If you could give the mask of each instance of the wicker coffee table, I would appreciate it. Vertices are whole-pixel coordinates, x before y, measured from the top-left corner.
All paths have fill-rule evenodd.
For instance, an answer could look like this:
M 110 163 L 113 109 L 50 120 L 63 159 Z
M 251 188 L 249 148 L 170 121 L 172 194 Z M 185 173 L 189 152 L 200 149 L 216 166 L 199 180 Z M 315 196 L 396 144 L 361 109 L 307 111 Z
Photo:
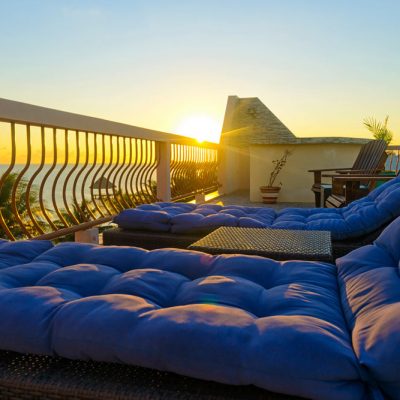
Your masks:
M 332 250 L 331 233 L 327 231 L 284 230 L 278 229 L 250 228 L 228 227 L 221 227 L 189 246 L 188 249 L 193 250 L 197 250 L 212 254 L 235 253 L 264 256 L 279 260 L 299 259 L 304 260 L 332 261 Z

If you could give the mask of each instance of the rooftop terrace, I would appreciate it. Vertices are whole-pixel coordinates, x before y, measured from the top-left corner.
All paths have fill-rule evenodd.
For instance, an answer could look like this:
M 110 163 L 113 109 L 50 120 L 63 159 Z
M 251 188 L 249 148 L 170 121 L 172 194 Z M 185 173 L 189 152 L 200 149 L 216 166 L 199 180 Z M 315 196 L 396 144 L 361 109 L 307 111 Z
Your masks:
M 398 330 L 393 318 L 392 305 L 398 306 L 398 239 L 399 221 L 391 222 L 399 213 L 398 178 L 379 176 L 392 181 L 371 208 L 367 198 L 368 222 L 361 208 L 325 213 L 313 208 L 311 168 L 350 166 L 364 141 L 339 139 L 299 140 L 268 110 L 263 117 L 245 101 L 246 118 L 273 118 L 254 138 L 255 126 L 241 126 L 238 131 L 247 132 L 241 140 L 228 133 L 220 144 L 202 143 L 182 137 L 0 99 L 0 134 L 6 139 L 0 167 L 0 234 L 11 241 L 0 241 L 0 314 L 3 320 L 0 329 L 0 398 L 60 398 L 105 399 L 174 398 L 206 400 L 240 398 L 248 400 L 271 399 L 297 400 L 297 394 L 306 398 L 362 400 L 372 387 L 381 400 L 380 390 L 397 395 L 400 384 L 396 373 Z M 262 204 L 258 186 L 265 184 L 275 161 L 289 148 L 293 154 L 279 177 L 283 185 L 278 204 Z M 358 347 L 352 345 L 357 331 L 351 324 L 361 324 L 361 331 L 369 336 L 372 378 L 360 374 Z M 104 228 L 104 239 L 114 236 L 123 248 L 70 243 L 57 244 L 44 240 L 22 241 L 26 238 L 74 241 L 95 243 L 98 239 L 96 227 Z M 399 171 L 399 147 L 389 149 L 388 169 Z M 356 247 L 358 260 L 332 262 L 334 258 Z M 390 229 L 377 244 L 359 250 L 364 243 L 372 243 L 390 221 Z M 203 241 L 201 252 L 180 251 L 199 239 Z M 223 206 L 249 206 L 253 208 L 195 207 L 194 202 Z M 119 228 L 110 229 L 113 218 L 118 217 Z M 277 213 L 272 211 L 290 207 L 300 209 Z M 222 231 L 224 237 L 210 240 L 210 236 Z M 354 308 L 367 316 L 352 315 Z M 228 226 L 215 231 L 221 221 Z M 136 214 L 136 221 L 123 217 Z M 389 340 L 376 339 L 388 333 Z M 240 252 L 263 257 L 247 257 Z
M 191 201 L 200 195 L 208 195 L 218 190 L 220 196 L 209 201 L 213 203 L 258 206 L 263 207 L 259 187 L 265 185 L 273 166 L 273 160 L 279 159 L 286 150 L 293 152 L 278 178 L 282 186 L 277 205 L 267 205 L 278 209 L 289 207 L 310 207 L 313 203 L 313 194 L 310 189 L 314 178 L 307 170 L 315 168 L 350 167 L 366 139 L 338 138 L 298 138 L 257 98 L 240 99 L 236 96 L 229 96 L 220 144 L 201 143 L 185 137 L 12 101 L 0 98 L 0 133 L 3 139 L 0 166 L 0 188 L 5 206 L 0 207 L 0 224 L 1 236 L 11 239 L 30 238 L 53 239 L 109 222 L 121 210 L 156 201 Z M 389 168 L 397 170 L 399 162 L 398 147 L 391 152 Z

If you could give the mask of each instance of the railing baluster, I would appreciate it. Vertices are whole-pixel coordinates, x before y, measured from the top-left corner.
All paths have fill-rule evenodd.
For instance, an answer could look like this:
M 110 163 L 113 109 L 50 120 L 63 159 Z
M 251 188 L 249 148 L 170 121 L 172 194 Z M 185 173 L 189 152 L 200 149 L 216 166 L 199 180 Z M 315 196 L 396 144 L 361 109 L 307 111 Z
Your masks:
M 194 182 L 194 177 L 191 168 L 193 165 L 191 162 L 192 150 L 192 146 L 184 146 L 185 150 L 184 161 L 181 172 L 182 180 L 184 184 L 184 193 L 189 193 L 193 192 Z
M 112 185 L 112 189 L 114 193 L 114 185 L 112 182 L 111 177 L 113 168 L 114 152 L 113 139 L 113 135 L 109 135 L 109 142 L 110 160 L 109 164 L 103 174 L 104 179 L 105 177 L 106 191 L 106 195 L 108 204 L 114 209 L 115 213 L 119 212 L 118 208 L 115 205 L 110 194 L 110 185 Z M 113 211 L 109 214 L 114 213 Z
M 98 207 L 97 203 L 96 198 L 94 195 L 94 189 L 98 189 L 98 198 L 102 204 L 107 213 L 110 215 L 111 213 L 104 201 L 102 194 L 102 181 L 103 175 L 99 175 L 103 168 L 104 168 L 105 162 L 105 135 L 101 135 L 101 141 L 102 155 L 101 162 L 93 177 L 91 184 L 91 195 L 96 207 L 103 217 L 105 216 L 104 212 Z M 96 142 L 96 148 L 97 146 L 97 140 Z M 97 183 L 98 187 L 95 187 Z M 98 175 L 99 177 L 97 180 Z
M 61 212 L 58 207 L 56 195 L 57 185 L 59 179 L 62 174 L 66 168 L 68 164 L 68 151 L 69 153 L 68 137 L 67 130 L 63 130 L 64 134 L 64 162 L 62 166 L 56 176 L 53 184 L 52 191 L 52 199 L 53 205 L 57 215 L 62 223 L 65 227 L 68 227 L 68 224 L 64 216 Z
M 144 195 L 144 191 L 141 178 L 142 178 L 142 173 L 144 160 L 143 141 L 144 140 L 140 139 L 140 144 L 139 151 L 140 155 L 139 168 L 136 174 L 136 185 L 135 183 L 136 188 L 136 192 L 139 198 L 140 203 L 146 203 L 146 200 Z
M 82 203 L 80 204 L 77 199 L 77 185 L 80 177 L 86 168 L 88 164 L 89 159 L 88 148 L 88 133 L 86 130 L 85 135 L 85 160 L 82 166 L 77 173 L 74 180 L 72 189 L 75 205 L 80 216 L 81 222 L 87 222 L 88 220 L 87 216 L 84 212 L 88 212 L 88 207 L 86 203 L 84 195 L 81 189 L 82 199 Z M 77 148 L 77 152 L 80 152 L 79 142 L 79 138 L 78 136 Z M 79 157 L 77 157 L 77 161 L 79 161 Z M 90 212 L 89 214 L 93 215 Z M 83 181 L 82 184 L 83 186 Z
M 26 188 L 25 197 L 25 201 L 28 214 L 35 227 L 39 233 L 43 234 L 44 230 L 41 227 L 37 222 L 33 215 L 30 202 L 30 193 L 34 182 L 36 178 L 42 170 L 44 166 L 45 162 L 45 153 L 46 149 L 45 144 L 45 137 L 44 126 L 41 126 L 41 130 L 40 134 L 41 140 L 41 159 L 40 163 L 38 167 L 29 180 Z M 29 234 L 28 237 L 32 237 Z
M 126 174 L 125 186 L 126 192 L 128 195 L 129 206 L 135 207 L 136 201 L 133 190 L 132 185 L 132 180 L 131 173 L 133 177 L 133 171 L 135 170 L 136 166 L 137 157 L 137 153 L 135 150 L 135 159 L 133 163 L 132 160 L 134 152 L 134 148 L 136 145 L 136 139 L 130 137 L 129 142 L 130 154 L 129 165 Z
M 116 171 L 119 165 L 120 153 L 119 138 L 120 137 L 116 136 L 116 160 L 115 165 L 111 168 L 108 180 L 113 183 L 112 184 L 112 189 L 113 197 L 112 195 L 113 200 L 111 202 L 113 207 L 117 213 L 123 209 L 123 207 L 120 202 L 118 198 L 118 194 L 116 191 Z
M 122 209 L 129 208 L 129 206 L 125 198 L 129 195 L 128 194 L 123 192 L 123 188 L 122 181 L 124 177 L 124 173 L 126 170 L 126 161 L 127 157 L 126 150 L 126 139 L 128 138 L 123 137 L 122 139 L 123 151 L 123 155 L 122 162 L 120 166 L 116 172 L 115 180 L 116 182 L 118 178 L 118 186 L 117 184 L 119 194 L 120 202 L 120 204 Z
M 133 168 L 131 173 L 130 184 L 132 195 L 134 199 L 135 206 L 139 204 L 140 204 L 141 200 L 138 193 L 137 192 L 136 180 L 138 171 L 140 168 L 140 163 L 141 157 L 139 157 L 139 146 L 138 144 L 140 139 L 134 139 L 135 149 L 135 159 L 134 168 Z
M 173 162 L 170 167 L 171 171 L 171 185 L 172 189 L 171 192 L 171 196 L 173 200 L 177 197 L 178 190 L 177 189 L 177 171 L 179 163 L 178 149 L 178 145 L 177 144 L 173 144 L 171 148 L 171 157 L 173 157 Z
M 156 142 L 151 142 L 152 156 L 152 166 L 149 170 L 149 180 L 151 186 L 152 179 L 159 165 L 160 158 L 159 151 L 159 147 Z M 156 188 L 152 188 L 154 192 L 152 193 L 151 202 L 153 202 L 157 200 L 157 190 Z
M 171 193 L 171 198 L 174 199 L 175 197 L 176 190 L 175 189 L 175 172 L 177 164 L 176 157 L 176 146 L 175 144 L 171 144 L 171 152 L 170 171 Z
M 151 181 L 149 178 L 149 173 L 151 172 L 152 168 L 152 161 L 153 155 L 152 148 L 152 144 L 150 141 L 146 141 L 145 146 L 146 144 L 146 160 L 145 167 L 143 175 L 143 178 L 146 195 L 146 200 L 151 203 L 153 201 L 154 197 L 153 193 L 151 191 Z
M 125 195 L 123 198 L 125 208 L 129 208 L 131 207 L 133 203 L 131 197 L 132 197 L 128 189 L 128 183 L 129 175 L 132 159 L 132 138 L 124 138 L 124 151 L 130 150 L 129 151 L 129 160 L 128 158 L 125 166 L 121 172 L 121 176 L 119 184 L 119 186 L 122 193 L 125 188 Z
M 105 135 L 103 135 L 102 138 L 102 159 L 101 170 L 99 170 L 103 173 L 100 175 L 99 180 L 94 183 L 96 184 L 97 182 L 98 186 L 99 194 L 99 198 L 105 209 L 107 213 L 107 214 L 112 215 L 112 211 L 108 208 L 108 204 L 107 203 L 104 199 L 102 192 L 103 188 L 103 182 L 105 183 L 106 187 L 106 192 L 105 196 L 106 196 L 108 201 L 108 192 L 107 190 L 109 183 L 107 180 L 106 175 L 107 170 L 110 168 L 111 164 L 109 163 L 103 172 L 102 169 L 104 167 L 106 158 Z M 109 162 L 112 162 L 112 147 L 110 150 L 111 161 Z M 111 138 L 109 135 L 110 139 L 110 143 L 111 142 Z
M 93 132 L 93 159 L 92 166 L 88 170 L 85 175 L 83 179 L 81 190 L 81 195 L 84 200 L 84 204 L 87 204 L 85 195 L 85 191 L 86 183 L 90 175 L 94 170 L 96 166 L 97 160 L 97 134 Z M 90 192 L 90 198 L 95 208 L 99 213 L 101 217 L 105 217 L 101 210 L 98 206 L 94 195 L 93 178 L 90 187 L 89 186 Z M 96 217 L 93 210 L 89 207 L 86 207 L 94 220 Z M 89 149 L 90 147 L 88 142 L 87 147 L 87 152 L 89 155 Z
M 186 169 L 187 162 L 188 150 L 187 146 L 183 145 L 179 145 L 180 153 L 180 161 L 178 169 L 178 177 L 180 189 L 180 193 L 179 194 L 181 198 L 185 192 L 190 191 L 187 189 L 187 185 L 190 185 L 190 182 L 185 181 L 184 172 Z
M 44 195 L 44 189 L 47 181 L 52 172 L 55 170 L 57 163 L 57 141 L 56 137 L 57 137 L 55 128 L 52 129 L 53 135 L 53 161 L 50 167 L 46 173 L 40 185 L 39 192 L 39 201 L 41 210 L 43 215 L 53 230 L 57 230 L 57 228 L 47 210 L 46 210 L 44 198 L 43 193 Z
M 20 226 L 23 232 L 30 238 L 32 237 L 31 233 L 30 233 L 25 224 L 22 220 L 18 208 L 17 203 L 20 203 L 22 199 L 16 197 L 19 184 L 22 178 L 29 167 L 31 162 L 31 132 L 30 125 L 27 125 L 26 139 L 27 147 L 27 154 L 26 161 L 25 165 L 15 178 L 12 188 L 11 193 L 11 209 L 13 213 L 14 217 L 16 221 Z M 29 204 L 29 190 L 26 190 L 25 195 L 25 204 L 29 212 L 30 210 L 28 206 Z M 21 193 L 22 198 L 23 193 Z
M 178 145 L 179 151 L 179 164 L 177 170 L 177 174 L 179 185 L 179 197 L 180 195 L 181 197 L 185 190 L 185 183 L 183 179 L 183 172 L 185 167 L 186 159 L 186 147 L 183 145 Z
M 144 143 L 144 147 L 145 161 L 144 159 L 142 174 L 141 181 L 143 185 L 143 193 L 145 200 L 146 203 L 151 202 L 150 198 L 151 198 L 150 192 L 149 189 L 149 184 L 147 179 L 149 164 L 150 163 L 149 156 L 149 151 L 148 147 L 149 143 L 147 140 Z
M 144 204 L 152 201 L 149 201 L 149 196 L 148 183 L 146 180 L 146 174 L 148 166 L 148 155 L 149 157 L 148 148 L 148 142 L 149 141 L 145 140 L 143 142 L 143 146 L 144 158 L 141 172 L 141 176 L 140 180 L 141 182 L 144 200 Z
M 62 193 L 64 204 L 65 210 L 70 218 L 72 219 L 73 223 L 77 224 L 81 223 L 80 222 L 75 215 L 71 210 L 68 203 L 69 203 L 66 195 L 67 193 L 67 187 L 69 180 L 73 173 L 76 169 L 79 163 L 79 136 L 78 131 L 75 131 L 76 151 L 76 156 L 75 163 L 71 170 L 68 172 L 63 185 Z M 74 192 L 73 195 L 73 200 L 75 209 L 79 214 L 79 211 L 76 198 Z
M 0 194 L 4 190 L 4 186 L 7 181 L 7 179 L 10 175 L 15 165 L 16 157 L 16 147 L 15 128 L 15 124 L 13 121 L 11 124 L 11 158 L 9 166 L 0 178 Z M 9 228 L 4 217 L 3 211 L 7 211 L 0 208 L 0 223 L 5 233 L 11 241 L 16 239 L 13 234 Z

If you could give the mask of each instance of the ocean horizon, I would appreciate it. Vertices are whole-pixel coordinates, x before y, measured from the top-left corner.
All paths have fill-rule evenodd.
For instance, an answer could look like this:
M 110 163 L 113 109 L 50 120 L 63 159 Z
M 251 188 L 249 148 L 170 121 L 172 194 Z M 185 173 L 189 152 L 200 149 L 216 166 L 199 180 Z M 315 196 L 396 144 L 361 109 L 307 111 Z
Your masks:
M 56 165 L 54 169 L 48 177 L 43 188 L 43 198 L 45 202 L 45 206 L 51 209 L 53 208 L 52 199 L 52 184 L 56 176 L 64 165 Z M 63 197 L 63 186 L 68 174 L 75 166 L 75 164 L 68 164 L 60 176 L 57 183 L 55 193 L 56 204 L 60 208 L 65 208 Z M 66 201 L 70 207 L 73 202 L 73 186 L 75 178 L 84 164 L 78 164 L 78 167 L 71 176 L 66 187 Z M 38 192 L 41 184 L 53 164 L 44 164 L 43 168 L 35 178 L 33 182 L 33 187 Z M 90 167 L 88 166 L 81 174 L 77 182 L 76 189 L 76 197 L 79 204 L 83 201 L 81 193 L 82 182 Z M 85 199 L 91 200 L 90 189 L 93 177 L 96 173 L 98 166 L 93 170 L 87 177 L 84 189 Z M 39 164 L 31 164 L 29 168 L 22 177 L 25 181 L 31 179 L 39 167 Z M 12 173 L 20 173 L 26 164 L 15 164 Z M 96 181 L 102 177 L 108 166 L 106 164 L 97 174 Z M 0 164 L 0 176 L 2 176 L 9 166 L 8 164 Z M 110 177 L 111 183 L 115 175 L 115 171 Z M 125 180 L 123 177 L 122 182 L 122 187 L 125 188 Z M 155 173 L 150 179 L 155 181 Z M 136 190 L 135 182 L 133 182 L 133 189 Z M 120 181 L 118 175 L 117 183 Z M 109 171 L 107 171 L 107 176 L 109 175 Z M 104 189 L 101 193 L 105 193 Z M 94 192 L 96 195 L 96 188 Z

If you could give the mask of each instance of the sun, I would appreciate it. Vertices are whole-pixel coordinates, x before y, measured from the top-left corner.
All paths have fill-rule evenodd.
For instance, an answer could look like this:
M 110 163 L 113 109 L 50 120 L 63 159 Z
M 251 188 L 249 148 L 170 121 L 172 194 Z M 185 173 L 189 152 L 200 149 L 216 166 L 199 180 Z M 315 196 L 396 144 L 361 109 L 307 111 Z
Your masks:
M 218 143 L 220 138 L 221 126 L 219 122 L 215 119 L 209 116 L 205 115 L 191 115 L 181 120 L 176 127 L 174 131 L 178 134 L 195 138 L 200 142 L 206 141 Z

